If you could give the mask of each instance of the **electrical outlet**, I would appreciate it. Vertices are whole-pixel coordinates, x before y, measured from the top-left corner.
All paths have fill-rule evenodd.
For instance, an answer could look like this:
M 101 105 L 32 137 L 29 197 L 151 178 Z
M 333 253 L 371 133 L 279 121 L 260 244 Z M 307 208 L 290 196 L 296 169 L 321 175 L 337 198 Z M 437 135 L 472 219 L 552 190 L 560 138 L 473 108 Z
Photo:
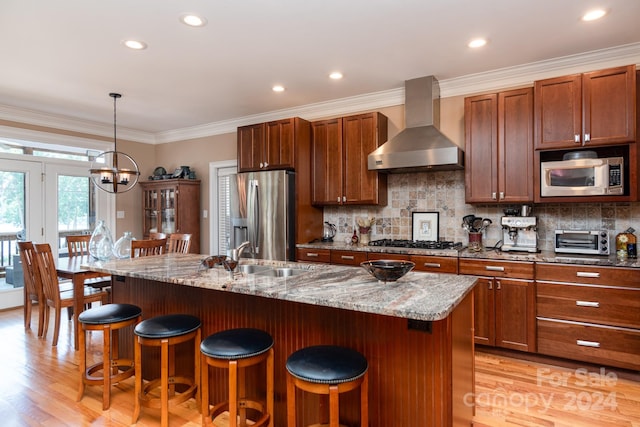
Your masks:
M 117 211 L 117 219 L 124 219 L 125 217 L 125 211 Z
M 208 212 L 207 210 L 203 210 L 203 218 L 207 218 L 208 216 Z

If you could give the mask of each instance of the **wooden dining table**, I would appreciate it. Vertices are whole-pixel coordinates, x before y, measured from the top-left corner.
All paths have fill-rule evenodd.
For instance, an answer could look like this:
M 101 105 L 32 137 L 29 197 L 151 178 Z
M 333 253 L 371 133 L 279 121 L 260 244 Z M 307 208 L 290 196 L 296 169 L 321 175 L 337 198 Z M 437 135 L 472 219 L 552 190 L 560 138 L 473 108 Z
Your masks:
M 86 279 L 110 276 L 109 274 L 92 271 L 82 267 L 88 264 L 93 258 L 89 255 L 82 256 L 60 257 L 57 261 L 57 273 L 59 277 L 71 280 L 73 285 L 74 302 L 73 306 L 74 310 L 73 322 L 74 332 L 74 349 L 78 351 L 78 317 L 84 308 L 84 284 Z

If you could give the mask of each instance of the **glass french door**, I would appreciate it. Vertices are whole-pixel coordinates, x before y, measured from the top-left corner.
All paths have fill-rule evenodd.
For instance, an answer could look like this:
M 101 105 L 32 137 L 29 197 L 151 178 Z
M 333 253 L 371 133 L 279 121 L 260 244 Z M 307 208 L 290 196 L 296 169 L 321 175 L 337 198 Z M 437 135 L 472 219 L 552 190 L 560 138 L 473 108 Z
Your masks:
M 23 274 L 17 257 L 18 253 L 17 245 L 18 239 L 25 240 L 41 240 L 43 236 L 43 224 L 42 207 L 44 202 L 42 180 L 42 162 L 0 159 L 0 309 L 21 305 L 23 300 Z
M 17 240 L 26 240 L 38 243 L 49 243 L 55 256 L 66 253 L 65 235 L 72 234 L 90 233 L 94 228 L 96 219 L 103 219 L 113 232 L 115 201 L 113 196 L 95 189 L 89 178 L 89 164 L 84 162 L 75 162 L 53 159 L 37 159 L 33 161 L 15 160 L 9 156 L 0 159 L 0 309 L 22 305 L 22 275 L 14 268 L 15 260 L 14 255 L 18 255 Z M 7 272 L 10 282 L 15 278 L 19 283 L 7 283 Z

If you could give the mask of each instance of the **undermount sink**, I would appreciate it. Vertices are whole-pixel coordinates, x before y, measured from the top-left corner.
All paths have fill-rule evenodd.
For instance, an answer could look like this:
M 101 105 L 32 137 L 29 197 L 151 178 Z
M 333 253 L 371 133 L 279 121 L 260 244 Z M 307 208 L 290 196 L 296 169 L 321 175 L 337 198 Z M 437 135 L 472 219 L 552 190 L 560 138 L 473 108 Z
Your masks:
M 248 274 L 256 274 L 262 272 L 273 270 L 273 267 L 266 266 L 262 265 L 258 265 L 249 264 L 245 265 L 240 265 L 237 267 L 237 271 Z
M 259 275 L 273 277 L 288 277 L 297 275 L 305 272 L 307 270 L 288 268 L 273 268 L 266 270 L 257 272 L 254 274 Z
M 252 274 L 269 277 L 287 277 L 296 275 L 304 272 L 307 270 L 293 268 L 269 266 L 263 265 L 246 264 L 244 265 L 239 265 L 236 270 L 246 274 Z

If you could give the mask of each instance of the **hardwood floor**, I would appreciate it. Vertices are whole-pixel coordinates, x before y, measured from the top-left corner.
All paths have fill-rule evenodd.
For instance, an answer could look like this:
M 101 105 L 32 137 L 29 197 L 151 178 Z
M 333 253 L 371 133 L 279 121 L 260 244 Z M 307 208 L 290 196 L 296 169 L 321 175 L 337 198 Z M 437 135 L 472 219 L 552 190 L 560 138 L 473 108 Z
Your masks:
M 640 382 L 621 377 L 613 370 L 593 371 L 591 375 L 575 369 L 519 360 L 478 351 L 476 355 L 476 418 L 473 427 L 512 427 L 517 426 L 540 427 L 590 427 L 621 426 L 640 427 Z M 33 331 L 24 331 L 21 308 L 0 312 L 0 338 L 0 426 L 130 426 L 133 409 L 133 377 L 113 387 L 111 409 L 102 412 L 100 387 L 87 387 L 83 400 L 76 402 L 78 379 L 78 357 L 72 346 L 71 323 L 63 322 L 57 348 L 51 347 L 51 330 L 46 340 L 38 339 Z M 200 426 L 200 417 L 193 399 L 170 410 L 170 426 Z M 159 415 L 156 411 L 143 408 L 137 426 L 159 426 Z M 100 357 L 101 337 L 96 333 L 90 339 L 90 355 Z M 37 325 L 37 312 L 31 325 Z

